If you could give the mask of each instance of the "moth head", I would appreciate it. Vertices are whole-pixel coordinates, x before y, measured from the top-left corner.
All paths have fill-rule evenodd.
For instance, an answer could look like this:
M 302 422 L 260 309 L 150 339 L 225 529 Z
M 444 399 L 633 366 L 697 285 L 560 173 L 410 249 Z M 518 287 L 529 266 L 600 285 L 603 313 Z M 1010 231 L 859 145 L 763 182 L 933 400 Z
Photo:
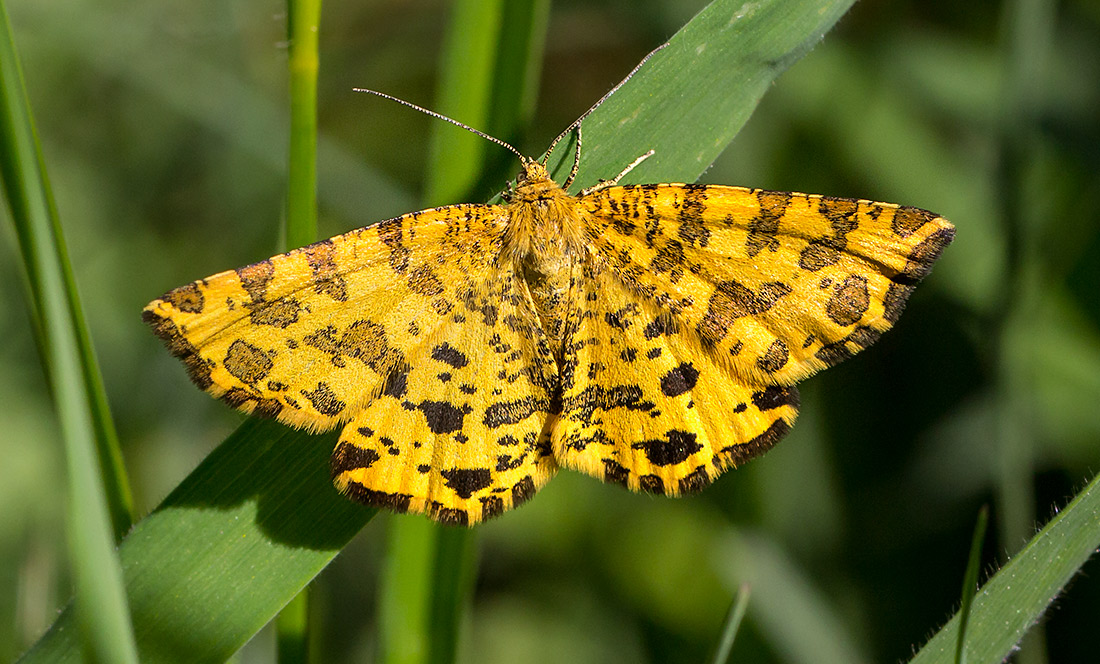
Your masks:
M 516 186 L 521 187 L 527 185 L 535 184 L 551 180 L 549 173 L 545 165 L 533 159 L 524 159 L 522 163 L 522 169 L 517 178 Z

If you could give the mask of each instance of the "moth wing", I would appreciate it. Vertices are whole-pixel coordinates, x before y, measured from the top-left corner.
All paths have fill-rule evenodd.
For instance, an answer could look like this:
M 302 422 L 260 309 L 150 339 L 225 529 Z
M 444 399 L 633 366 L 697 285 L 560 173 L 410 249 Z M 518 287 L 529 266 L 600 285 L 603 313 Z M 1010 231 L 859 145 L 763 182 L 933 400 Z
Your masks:
M 704 185 L 661 184 L 604 188 L 581 198 L 590 250 L 583 274 L 573 282 L 575 310 L 562 373 L 562 414 L 552 442 L 559 463 L 635 489 L 674 494 L 701 488 L 722 471 L 768 449 L 791 427 L 799 404 L 794 382 L 848 357 L 872 343 L 896 321 L 910 293 L 954 235 L 949 222 L 924 210 L 867 201 Z
M 408 353 L 454 317 L 469 309 L 459 296 L 470 274 L 487 274 L 499 245 L 506 214 L 501 208 L 458 205 L 413 213 L 332 238 L 234 270 L 223 272 L 170 291 L 145 307 L 143 317 L 187 367 L 195 384 L 242 411 L 276 418 L 288 424 L 317 431 L 332 429 L 380 392 L 384 381 L 394 368 L 408 363 Z
M 795 387 L 754 384 L 740 380 L 698 343 L 694 333 L 631 291 L 609 270 L 590 263 L 575 284 L 578 304 L 571 327 L 562 376 L 562 414 L 554 431 L 553 450 L 559 464 L 635 490 L 674 495 L 697 491 L 711 482 L 721 472 L 769 449 L 789 430 L 797 414 L 798 394 Z
M 917 208 L 860 200 L 712 185 L 659 184 L 605 188 L 583 197 L 592 249 L 630 291 L 655 303 L 696 334 L 700 343 L 739 378 L 760 384 L 790 384 L 853 355 L 872 343 L 896 322 L 914 286 L 923 278 L 954 235 L 954 227 L 942 217 Z
M 336 487 L 358 501 L 403 512 L 425 513 L 441 522 L 469 526 L 526 502 L 557 470 L 548 440 L 554 360 L 533 315 L 526 288 L 509 269 L 471 287 L 466 300 L 475 305 L 437 330 L 425 344 L 407 352 L 408 362 L 391 373 L 382 392 L 358 411 L 343 430 L 332 459 L 332 473 Z
M 434 518 L 460 522 L 463 509 L 471 522 L 496 512 L 496 501 L 481 502 L 481 474 L 464 471 L 491 468 L 491 488 L 520 486 L 498 505 L 504 509 L 517 503 L 516 497 L 532 493 L 553 473 L 554 463 L 534 451 L 523 455 L 495 437 L 482 453 L 472 453 L 457 442 L 462 434 L 480 444 L 483 436 L 497 431 L 483 422 L 501 410 L 511 417 L 524 446 L 544 428 L 553 363 L 538 354 L 547 352 L 539 330 L 531 325 L 529 294 L 516 288 L 515 274 L 496 265 L 508 212 L 497 206 L 457 205 L 409 214 L 178 288 L 147 305 L 143 315 L 202 388 L 244 412 L 273 417 L 292 425 L 320 432 L 348 421 L 332 461 L 336 486 L 364 502 L 401 509 L 401 501 L 385 495 L 410 495 L 405 509 L 429 512 Z M 492 394 L 488 371 L 506 375 L 501 394 Z M 403 439 L 369 437 L 363 430 L 399 432 Z M 527 417 L 508 411 L 508 403 L 530 404 Z M 497 457 L 507 457 L 508 468 L 497 471 Z M 374 453 L 382 461 L 366 463 Z M 427 463 L 430 473 L 417 471 Z

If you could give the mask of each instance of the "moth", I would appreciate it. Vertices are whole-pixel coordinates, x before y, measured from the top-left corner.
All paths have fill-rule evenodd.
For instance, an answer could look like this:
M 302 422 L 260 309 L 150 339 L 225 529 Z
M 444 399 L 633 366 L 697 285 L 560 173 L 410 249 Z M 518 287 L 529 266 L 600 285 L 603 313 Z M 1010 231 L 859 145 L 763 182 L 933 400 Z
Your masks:
M 399 512 L 421 512 L 442 523 L 471 525 L 521 505 L 564 466 L 637 491 L 674 496 L 701 490 L 722 472 L 770 449 L 792 426 L 800 403 L 795 383 L 868 347 L 898 320 L 907 298 L 954 236 L 953 226 L 940 216 L 918 208 L 861 200 L 726 186 L 675 183 L 620 186 L 615 178 L 571 195 L 566 190 L 576 174 L 581 124 L 586 112 L 555 141 L 577 130 L 576 159 L 563 187 L 552 181 L 545 164 L 495 140 L 518 155 L 522 170 L 500 204 L 451 205 L 407 214 L 182 286 L 149 303 L 142 315 L 200 387 L 241 411 L 317 432 L 342 427 L 330 464 L 335 487 L 358 502 Z

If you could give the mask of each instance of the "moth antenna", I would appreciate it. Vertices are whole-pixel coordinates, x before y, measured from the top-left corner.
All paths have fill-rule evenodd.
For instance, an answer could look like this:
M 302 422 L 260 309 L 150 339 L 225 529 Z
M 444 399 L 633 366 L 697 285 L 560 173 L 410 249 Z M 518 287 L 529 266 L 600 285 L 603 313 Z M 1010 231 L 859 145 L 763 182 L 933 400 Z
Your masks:
M 568 190 L 578 172 L 580 159 L 582 138 L 582 125 L 576 124 L 576 143 L 573 162 L 570 172 L 562 187 L 563 190 Z M 547 156 L 551 153 L 548 151 Z
M 363 88 L 353 88 L 353 91 L 372 94 L 398 103 L 438 119 L 451 123 L 487 140 L 503 147 L 510 151 L 518 157 L 522 163 L 526 164 L 529 160 L 513 146 L 504 141 L 442 114 L 422 107 L 413 103 L 404 100 L 375 90 Z
M 627 82 L 645 65 L 648 60 L 658 52 L 667 47 L 669 43 L 665 42 L 648 53 L 622 80 L 606 93 L 586 111 L 558 135 L 550 145 L 541 163 L 545 165 L 550 155 L 558 143 L 575 128 L 579 128 L 581 122 Z M 567 181 L 571 183 L 579 162 L 579 139 L 578 141 L 574 167 Z

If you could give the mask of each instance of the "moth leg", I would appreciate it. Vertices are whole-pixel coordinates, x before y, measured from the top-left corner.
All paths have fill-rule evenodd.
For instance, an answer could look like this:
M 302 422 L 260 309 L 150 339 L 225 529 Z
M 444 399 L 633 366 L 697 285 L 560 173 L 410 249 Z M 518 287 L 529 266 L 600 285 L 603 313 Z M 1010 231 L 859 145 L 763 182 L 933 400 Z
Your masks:
M 611 180 L 601 180 L 597 184 L 583 190 L 580 194 L 582 197 L 604 188 L 614 186 L 627 174 L 656 152 L 651 149 L 636 159 Z M 578 143 L 579 141 L 579 127 L 578 129 Z

